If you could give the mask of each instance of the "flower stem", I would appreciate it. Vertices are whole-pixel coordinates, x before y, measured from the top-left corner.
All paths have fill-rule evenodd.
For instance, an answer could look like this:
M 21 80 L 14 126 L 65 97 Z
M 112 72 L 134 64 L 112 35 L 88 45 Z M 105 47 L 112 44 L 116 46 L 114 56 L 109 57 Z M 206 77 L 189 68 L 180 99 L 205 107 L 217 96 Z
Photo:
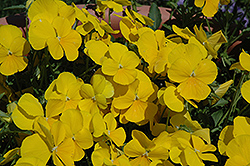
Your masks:
M 226 126 L 228 120 L 232 112 L 234 112 L 235 108 L 237 103 L 241 97 L 241 94 L 240 89 L 243 83 L 244 79 L 246 75 L 245 72 L 243 72 L 239 82 L 236 88 L 236 90 L 234 94 L 232 102 L 229 108 L 229 109 L 220 120 L 218 124 L 219 127 L 222 123 L 223 123 L 222 127 Z M 224 124 L 223 122 L 224 120 Z

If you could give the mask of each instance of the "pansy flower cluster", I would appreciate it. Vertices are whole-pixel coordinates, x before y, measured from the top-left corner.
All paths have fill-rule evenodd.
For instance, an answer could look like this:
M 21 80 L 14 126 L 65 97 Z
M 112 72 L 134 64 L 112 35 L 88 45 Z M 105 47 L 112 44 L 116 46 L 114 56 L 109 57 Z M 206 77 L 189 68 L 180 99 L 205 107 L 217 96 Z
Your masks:
M 60 0 L 36 0 L 31 3 L 28 12 L 30 24 L 27 34 L 27 40 L 23 38 L 21 30 L 11 25 L 0 25 L 0 73 L 7 76 L 24 70 L 28 64 L 26 56 L 29 52 L 48 52 L 40 57 L 51 58 L 56 61 L 64 60 L 74 64 L 82 55 L 98 67 L 94 69 L 88 82 L 72 72 L 64 71 L 55 76 L 45 91 L 43 97 L 38 99 L 31 93 L 23 93 L 18 101 L 11 103 L 11 118 L 16 127 L 28 133 L 22 141 L 20 146 L 7 152 L 0 164 L 5 164 L 13 159 L 17 160 L 15 165 L 34 165 L 44 166 L 48 164 L 61 165 L 74 165 L 85 158 L 95 166 L 140 166 L 179 165 L 202 166 L 206 163 L 215 163 L 219 161 L 214 153 L 217 149 L 210 137 L 210 129 L 208 125 L 204 127 L 190 115 L 190 108 L 197 109 L 202 105 L 210 102 L 211 108 L 219 102 L 228 90 L 234 80 L 227 81 L 216 89 L 212 87 L 219 73 L 216 61 L 220 56 L 217 51 L 228 41 L 221 30 L 209 35 L 205 31 L 202 24 L 193 26 L 194 33 L 187 27 L 183 29 L 175 25 L 172 26 L 173 33 L 167 36 L 163 30 L 153 30 L 154 21 L 150 18 L 124 6 L 130 6 L 131 2 L 127 0 L 97 0 L 96 12 L 103 16 L 102 18 L 97 18 L 84 8 L 80 9 L 73 2 L 70 6 Z M 248 117 L 238 116 L 234 120 L 234 125 L 226 126 L 220 133 L 218 147 L 219 154 L 229 156 L 226 165 L 249 165 L 249 158 L 250 122 Z M 195 0 L 194 5 L 201 7 L 205 16 L 211 17 L 217 12 L 219 0 L 215 1 Z M 241 69 L 246 73 L 250 71 L 250 55 L 243 50 L 239 57 L 240 62 L 232 65 L 231 69 Z M 123 16 L 114 14 L 119 20 L 120 30 L 115 30 L 104 20 L 104 14 L 107 9 L 111 12 L 123 12 Z M 242 96 L 246 101 L 250 103 L 250 82 L 246 81 L 240 88 Z M 112 35 L 120 33 L 126 42 L 117 42 Z M 147 132 L 138 128 L 147 126 Z M 161 79 L 161 85 L 154 80 Z M 19 155 L 18 161 L 15 155 Z M 91 155 L 87 154 L 91 151 Z

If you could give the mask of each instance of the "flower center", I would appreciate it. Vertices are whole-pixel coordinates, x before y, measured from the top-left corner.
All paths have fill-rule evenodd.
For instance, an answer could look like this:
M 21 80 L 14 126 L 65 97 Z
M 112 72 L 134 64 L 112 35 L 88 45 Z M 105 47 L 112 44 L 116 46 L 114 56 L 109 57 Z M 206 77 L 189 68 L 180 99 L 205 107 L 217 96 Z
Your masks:
M 69 101 L 70 99 L 67 95 L 66 97 L 66 101 Z
M 9 49 L 8 54 L 8 55 L 12 55 L 12 53 Z
M 52 153 L 54 151 L 58 152 L 57 151 L 58 146 L 56 146 L 52 149 Z
M 195 150 L 195 152 L 199 152 L 201 151 L 195 148 L 194 152 Z
M 194 71 L 193 70 L 190 76 L 191 77 L 195 77 L 196 75 Z
M 57 37 L 60 43 L 61 37 L 57 36 Z
M 75 140 L 74 134 L 72 137 L 73 140 Z
M 136 95 L 138 94 L 135 94 L 135 99 L 133 100 L 138 100 L 140 98 Z
M 96 101 L 96 97 L 94 96 L 93 95 L 92 100 Z
M 119 65 L 119 69 L 123 68 L 123 67 L 120 63 Z
M 111 131 L 109 130 L 108 130 L 108 134 L 109 136 Z
M 146 151 L 143 155 L 144 157 L 144 155 L 148 157 L 148 151 Z

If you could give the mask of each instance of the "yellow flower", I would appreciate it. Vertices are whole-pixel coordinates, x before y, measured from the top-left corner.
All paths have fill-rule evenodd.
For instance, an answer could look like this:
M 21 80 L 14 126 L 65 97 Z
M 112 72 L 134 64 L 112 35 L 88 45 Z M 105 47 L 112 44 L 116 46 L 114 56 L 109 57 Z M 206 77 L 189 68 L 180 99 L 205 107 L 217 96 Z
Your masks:
M 38 19 L 45 19 L 50 23 L 52 23 L 55 17 L 59 16 L 63 17 L 69 20 L 71 26 L 74 24 L 75 20 L 75 12 L 74 8 L 68 5 L 64 2 L 59 0 L 37 0 L 33 2 L 32 3 L 29 8 L 28 12 L 28 16 L 29 18 L 32 22 Z
M 250 135 L 250 120 L 248 117 L 238 116 L 235 118 L 234 119 L 234 125 L 229 125 L 224 128 L 221 132 L 219 138 L 218 144 L 218 148 L 219 152 L 223 155 L 227 155 L 227 148 L 230 142 L 236 138 L 243 135 Z
M 32 46 L 35 50 L 40 50 L 48 46 L 48 49 L 52 57 L 57 60 L 61 59 L 65 53 L 67 59 L 70 61 L 73 61 L 77 59 L 79 52 L 78 53 L 78 48 L 80 47 L 82 40 L 80 34 L 75 31 L 76 30 L 71 29 L 71 26 L 69 20 L 59 16 L 54 18 L 52 24 L 50 23 L 45 19 L 38 19 L 32 22 L 30 26 L 29 33 L 29 39 Z
M 45 134 L 45 137 L 41 136 L 37 133 L 27 137 L 23 140 L 21 147 L 21 157 L 23 158 L 30 157 L 30 158 L 34 157 L 40 159 L 44 164 L 45 165 L 51 156 L 55 165 L 74 165 L 74 161 L 72 157 L 73 157 L 75 147 L 72 138 L 65 138 L 66 134 L 66 132 L 63 123 L 59 121 L 58 121 L 54 123 L 53 124 L 50 131 L 42 126 L 41 128 Z
M 0 42 L 0 73 L 7 76 L 11 75 L 20 71 L 22 71 L 26 68 L 28 60 L 23 56 L 27 54 L 28 54 L 30 50 L 30 46 L 28 42 L 22 37 L 22 31 L 18 28 L 12 25 L 0 25 L 0 35 L 1 33 Z
M 250 135 L 241 135 L 229 142 L 229 143 L 226 151 L 229 158 L 226 163 L 225 166 L 246 166 L 250 164 Z
M 134 81 L 133 83 L 129 85 L 129 88 L 125 95 L 115 98 L 114 99 L 112 103 L 114 107 L 118 109 L 122 109 L 120 117 L 121 118 L 124 116 L 128 121 L 135 122 L 139 122 L 143 120 L 145 120 L 145 111 L 151 111 L 147 109 L 148 107 L 149 97 L 154 93 L 154 89 L 148 77 L 144 78 L 143 72 L 138 72 L 139 80 Z
M 102 67 L 102 71 L 105 75 L 114 76 L 113 79 L 115 82 L 123 85 L 127 85 L 133 82 L 137 76 L 137 72 L 135 68 L 139 65 L 140 61 L 138 57 L 133 51 L 129 51 L 127 47 L 121 44 L 117 43 L 112 43 L 109 47 L 109 54 L 111 58 L 108 58 L 103 61 Z
M 221 0 L 195 0 L 195 6 L 199 7 L 203 7 L 202 9 L 202 13 L 207 17 L 213 17 L 214 15 L 215 14 L 216 14 L 218 10 L 219 2 Z
M 131 165 L 134 166 L 141 165 L 146 166 L 150 166 L 148 165 L 152 162 L 150 160 L 154 161 L 157 160 L 161 159 L 162 160 L 166 160 L 168 157 L 168 149 L 162 146 L 157 146 L 154 142 L 154 141 L 149 140 L 146 135 L 142 132 L 137 130 L 133 130 L 132 133 L 132 137 L 133 139 L 124 146 L 124 152 L 127 156 L 132 157 L 136 157 L 136 158 L 130 161 Z
M 213 56 L 213 58 L 217 58 L 217 51 L 218 51 L 222 44 L 227 42 L 227 40 L 221 30 L 215 33 L 211 36 L 207 38 L 207 36 L 205 32 L 202 27 L 202 25 L 201 23 L 199 30 L 195 24 L 194 29 L 196 35 L 193 34 L 187 27 L 184 29 L 179 28 L 175 25 L 172 26 L 174 32 L 178 35 L 188 40 L 193 38 L 194 37 L 206 48 L 209 54 Z
M 119 13 L 117 12 L 121 12 L 123 11 L 123 7 L 121 6 L 130 6 L 131 4 L 132 3 L 128 0 L 106 0 L 108 1 L 101 0 L 97 0 L 97 11 L 100 12 L 105 13 L 105 10 L 108 8 L 112 9 L 116 12 Z
M 107 107 L 107 99 L 112 97 L 114 93 L 114 89 L 111 83 L 105 79 L 105 77 L 99 74 L 95 74 L 92 78 L 92 85 L 88 84 L 84 84 L 81 86 L 80 93 L 83 98 L 79 103 L 78 107 L 79 105 L 80 110 L 89 112 L 92 116 L 93 115 L 97 112 L 99 112 L 99 108 L 102 109 L 106 109 Z
M 212 152 L 216 150 L 216 148 L 214 145 L 210 144 L 205 144 L 203 140 L 199 137 L 194 135 L 191 135 L 191 139 L 186 139 L 183 137 L 178 137 L 176 138 L 180 146 L 176 147 L 175 145 L 170 151 L 170 157 L 172 161 L 176 163 L 186 164 L 191 166 L 198 165 L 204 166 L 205 165 L 202 160 L 206 160 L 216 162 L 218 162 L 218 160 L 214 154 L 207 152 Z
M 250 55 L 243 50 L 239 57 L 240 64 L 245 70 L 250 71 Z M 250 103 L 250 93 L 249 89 L 250 85 L 250 80 L 249 80 L 245 82 L 244 82 L 241 88 L 241 92 L 244 99 L 249 103 Z
M 165 71 L 166 66 L 168 62 L 168 56 L 171 51 L 178 45 L 170 41 L 166 44 L 165 43 L 165 35 L 164 31 L 160 30 L 156 30 L 155 32 L 149 28 L 146 29 L 148 30 L 142 30 L 145 31 L 141 33 L 137 42 L 138 49 L 140 54 L 149 65 L 148 67 L 151 74 L 154 70 L 157 73 L 161 73 Z
M 147 30 L 149 30 L 149 28 L 146 28 L 144 29 L 142 24 L 141 23 L 145 24 L 143 25 L 148 25 L 152 26 L 153 24 L 153 20 L 132 10 L 125 9 L 125 12 L 127 16 L 123 17 L 116 15 L 116 16 L 121 18 L 120 23 L 119 21 L 120 29 L 122 34 L 128 41 L 132 43 L 136 43 L 139 38 L 139 34 L 138 30 L 142 28 L 142 29 Z M 137 19 L 141 22 L 139 22 L 135 19 Z
M 62 114 L 60 117 L 60 121 L 64 124 L 65 124 L 66 133 L 66 137 L 71 138 L 73 139 L 75 147 L 75 149 L 73 157 L 74 161 L 78 161 L 82 159 L 84 157 L 85 153 L 83 150 L 83 149 L 87 149 L 91 147 L 93 144 L 93 138 L 89 130 L 83 126 L 84 122 L 83 121 L 85 120 L 80 112 L 80 111 L 73 109 L 69 109 L 62 113 Z
M 12 113 L 12 118 L 14 122 L 17 127 L 23 130 L 34 130 L 34 125 L 35 121 L 39 118 L 41 118 L 45 119 L 44 115 L 44 111 L 42 106 L 36 98 L 32 95 L 28 93 L 25 93 L 19 100 L 16 107 L 15 108 Z
M 117 123 L 112 113 L 109 113 L 104 116 L 104 118 L 102 117 L 100 113 L 96 113 L 93 117 L 92 122 L 94 131 L 93 136 L 96 137 L 104 136 L 104 138 L 107 137 L 118 146 L 123 146 L 123 144 L 126 138 L 126 134 L 123 128 L 121 127 L 117 128 Z
M 83 81 L 80 79 L 76 79 L 74 75 L 72 73 L 66 72 L 62 72 L 58 77 L 58 78 L 53 81 L 48 88 L 45 93 L 45 99 L 48 100 L 46 107 L 46 113 L 47 117 L 52 117 L 56 116 L 65 111 L 68 109 L 76 109 L 78 104 L 82 98 L 80 94 L 80 88 L 82 84 L 83 86 Z
M 211 90 L 207 84 L 211 84 L 215 79 L 217 75 L 217 68 L 215 63 L 208 59 L 204 59 L 204 54 L 200 51 L 201 49 L 196 45 L 191 43 L 186 45 L 181 45 L 173 50 L 169 55 L 169 59 L 171 66 L 168 71 L 168 75 L 171 80 L 180 83 L 177 88 L 178 92 L 180 92 L 180 95 L 187 99 L 202 100 L 206 98 L 209 94 Z

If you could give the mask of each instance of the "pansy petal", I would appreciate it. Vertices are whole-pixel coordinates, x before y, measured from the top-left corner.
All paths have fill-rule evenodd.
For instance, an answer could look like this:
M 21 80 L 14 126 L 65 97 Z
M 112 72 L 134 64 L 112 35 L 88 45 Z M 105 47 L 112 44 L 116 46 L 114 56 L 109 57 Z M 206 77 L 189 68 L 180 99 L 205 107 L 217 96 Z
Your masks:
M 181 58 L 177 60 L 173 63 L 168 71 L 168 75 L 170 79 L 171 80 L 177 82 L 182 82 L 187 80 L 191 74 L 192 73 L 192 69 L 190 63 L 186 60 Z
M 90 131 L 85 128 L 81 128 L 83 129 L 81 130 L 77 133 L 76 133 L 74 137 L 75 137 L 75 140 L 78 145 L 82 148 L 84 149 L 88 149 L 88 148 L 92 147 L 93 143 L 93 137 L 90 132 Z
M 119 68 L 119 63 L 115 61 L 112 59 L 109 58 L 103 61 L 102 69 L 102 72 L 107 75 L 112 76 L 116 74 L 118 72 Z
M 243 50 L 240 55 L 239 58 L 240 64 L 245 70 L 250 71 L 250 62 L 249 64 L 250 60 L 250 55 Z
M 115 129 L 117 130 L 110 131 L 110 135 L 109 133 L 108 135 L 117 146 L 123 146 L 124 141 L 125 143 L 126 135 L 125 130 L 121 127 L 119 128 Z
M 43 19 L 39 19 L 34 21 L 33 21 L 30 26 L 29 31 L 29 41 L 32 46 L 35 50 L 39 50 L 45 48 L 47 45 L 47 39 L 51 38 L 56 37 L 56 33 L 53 27 L 47 20 Z
M 40 159 L 46 164 L 49 159 L 51 155 L 50 149 L 48 149 L 48 146 L 46 144 L 38 134 L 33 134 L 33 135 L 26 137 L 23 141 L 21 147 L 21 156 L 24 157 L 35 157 Z
M 184 107 L 183 100 L 180 100 L 176 94 L 176 88 L 173 86 L 168 87 L 166 90 L 165 90 L 163 98 L 165 103 L 170 109 L 174 111 L 179 112 L 183 111 Z
M 216 64 L 210 60 L 206 59 L 204 60 L 203 60 L 199 63 L 197 67 L 194 71 L 195 75 L 196 78 L 207 84 L 211 84 L 216 78 L 218 73 Z
M 241 88 L 241 93 L 243 98 L 249 103 L 250 103 L 250 80 L 249 80 L 245 82 L 244 82 Z
M 82 40 L 80 34 L 76 32 L 77 31 L 71 29 L 68 35 L 62 38 L 61 39 L 60 43 L 63 48 L 64 51 L 66 56 L 67 60 L 72 61 L 76 60 L 78 57 L 79 51 L 78 53 L 78 48 L 80 47 Z
M 61 47 L 60 42 L 58 38 L 56 37 L 52 37 L 54 38 L 49 38 L 47 41 L 48 49 L 52 57 L 56 60 L 58 60 L 62 58 L 64 54 L 62 46 Z
M 80 111 L 73 109 L 69 109 L 65 111 L 64 111 L 60 117 L 60 120 L 65 124 L 70 127 L 72 133 L 74 134 L 81 130 L 83 126 L 83 119 L 81 114 Z
M 146 151 L 140 144 L 138 140 L 136 139 L 134 139 L 132 140 L 126 144 L 124 148 L 124 152 L 127 156 L 131 157 L 135 157 L 143 155 Z
M 22 37 L 22 31 L 17 27 L 13 25 L 4 25 L 0 26 L 0 33 L 1 35 L 0 40 L 0 44 L 4 46 L 5 48 L 10 49 L 11 45 L 11 44 L 14 40 L 14 39 L 18 37 Z
M 140 60 L 137 55 L 133 52 L 132 51 L 129 51 L 125 52 L 123 56 L 122 55 L 120 63 L 124 68 L 129 69 L 133 69 L 139 65 L 140 61 Z
M 0 73 L 2 73 L 2 74 L 7 76 L 12 75 L 16 73 L 24 70 L 28 64 L 28 60 L 24 57 L 20 56 L 19 57 L 14 55 L 9 55 L 11 56 L 7 56 L 2 64 L 1 63 L 0 69 Z
M 145 111 L 148 105 L 148 103 L 140 101 L 141 100 L 135 100 L 131 106 L 126 112 L 125 115 L 126 119 L 132 122 L 139 122 L 145 119 Z
M 116 83 L 118 83 L 122 85 L 127 85 L 133 82 L 135 79 L 137 75 L 137 71 L 135 69 L 131 69 L 121 68 L 121 70 L 120 68 L 114 76 L 113 79 Z

